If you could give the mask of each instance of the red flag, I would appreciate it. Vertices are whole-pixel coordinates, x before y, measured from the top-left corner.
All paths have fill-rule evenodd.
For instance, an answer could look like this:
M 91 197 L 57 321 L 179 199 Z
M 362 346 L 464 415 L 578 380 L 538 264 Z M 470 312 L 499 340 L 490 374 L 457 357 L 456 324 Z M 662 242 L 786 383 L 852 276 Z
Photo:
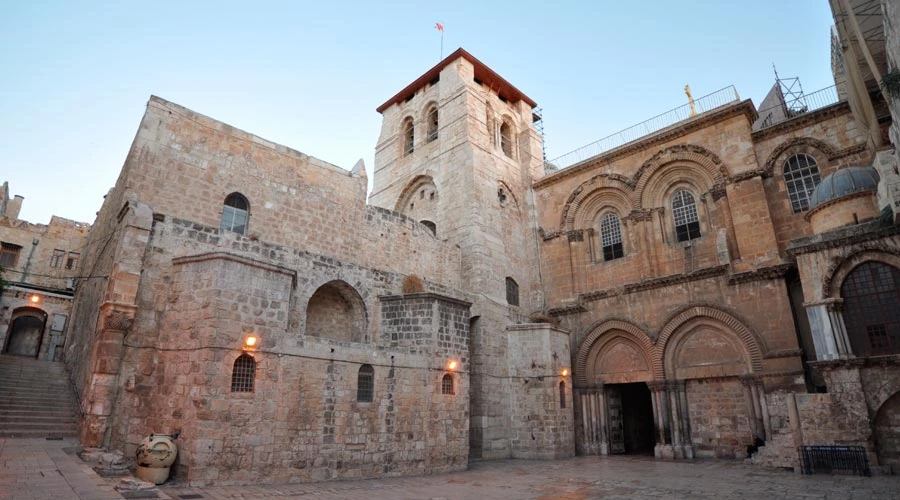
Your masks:
M 441 32 L 442 33 L 444 32 L 444 28 L 441 22 L 436 22 L 435 26 L 437 30 Z

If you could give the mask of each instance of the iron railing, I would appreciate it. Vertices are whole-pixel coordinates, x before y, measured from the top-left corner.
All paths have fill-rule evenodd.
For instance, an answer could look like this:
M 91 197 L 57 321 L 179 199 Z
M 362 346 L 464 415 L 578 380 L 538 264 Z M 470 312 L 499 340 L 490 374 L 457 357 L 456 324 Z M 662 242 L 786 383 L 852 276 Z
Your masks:
M 832 86 L 807 94 L 802 94 L 792 99 L 787 99 L 783 102 L 758 111 L 759 121 L 755 129 L 759 129 L 766 128 L 809 112 L 823 108 L 838 103 L 839 99 L 836 86 Z
M 802 473 L 808 475 L 815 473 L 830 473 L 834 471 L 847 471 L 857 475 L 872 476 L 864 446 L 842 446 L 832 445 L 830 446 L 800 446 L 800 459 Z
M 563 169 L 636 140 L 696 115 L 739 100 L 739 96 L 734 86 L 730 85 L 713 93 L 697 98 L 693 102 L 680 106 L 596 141 L 553 159 L 549 163 L 558 169 Z

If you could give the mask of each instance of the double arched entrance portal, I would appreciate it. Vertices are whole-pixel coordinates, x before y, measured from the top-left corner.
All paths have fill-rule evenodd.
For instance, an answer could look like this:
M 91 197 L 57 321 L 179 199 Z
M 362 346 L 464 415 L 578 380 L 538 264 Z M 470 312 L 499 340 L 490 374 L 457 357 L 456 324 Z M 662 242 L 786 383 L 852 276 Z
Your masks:
M 766 408 L 761 380 L 761 343 L 745 325 L 726 312 L 711 307 L 690 307 L 671 318 L 654 340 L 644 330 L 627 321 L 611 320 L 600 323 L 586 336 L 577 354 L 574 373 L 580 408 L 580 452 L 587 454 L 644 453 L 670 458 L 690 458 L 696 455 L 727 457 L 741 457 L 755 436 L 765 439 Z
M 47 320 L 47 313 L 39 309 L 31 307 L 23 307 L 14 310 L 11 317 L 11 321 L 7 333 L 3 353 L 12 355 L 34 357 L 39 355 L 44 332 Z

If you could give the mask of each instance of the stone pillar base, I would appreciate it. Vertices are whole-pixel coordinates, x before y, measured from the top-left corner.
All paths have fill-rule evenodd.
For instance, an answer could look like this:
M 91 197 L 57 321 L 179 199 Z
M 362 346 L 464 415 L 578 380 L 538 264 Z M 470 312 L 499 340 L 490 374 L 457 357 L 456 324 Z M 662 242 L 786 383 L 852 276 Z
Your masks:
M 672 460 L 676 458 L 674 450 L 672 445 L 666 444 L 657 444 L 654 449 L 655 458 L 660 459 L 665 459 Z

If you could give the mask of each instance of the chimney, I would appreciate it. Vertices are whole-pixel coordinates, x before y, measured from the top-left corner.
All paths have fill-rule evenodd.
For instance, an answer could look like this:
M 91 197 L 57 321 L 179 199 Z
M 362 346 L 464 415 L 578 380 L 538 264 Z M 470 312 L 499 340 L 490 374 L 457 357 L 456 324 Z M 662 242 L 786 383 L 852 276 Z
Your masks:
M 12 221 L 16 221 L 19 215 L 24 197 L 20 195 L 15 195 L 13 199 L 8 200 L 6 211 L 6 217 Z

